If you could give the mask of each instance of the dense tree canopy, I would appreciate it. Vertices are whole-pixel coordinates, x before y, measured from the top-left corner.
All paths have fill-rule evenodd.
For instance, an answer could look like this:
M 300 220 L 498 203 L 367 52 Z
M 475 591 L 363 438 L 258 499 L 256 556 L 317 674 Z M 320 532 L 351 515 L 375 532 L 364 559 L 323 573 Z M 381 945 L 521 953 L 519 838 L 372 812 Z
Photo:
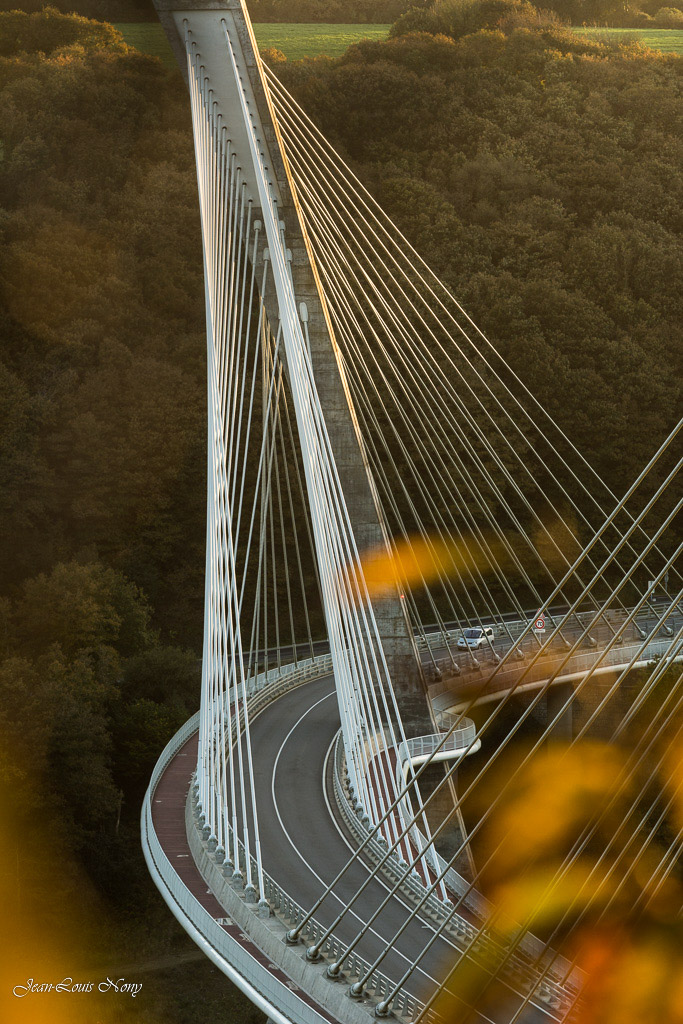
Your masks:
M 0 269 L 2 349 L 0 356 L 0 482 L 0 576 L 6 585 L 51 566 L 56 558 L 104 558 L 111 566 L 130 573 L 145 589 L 155 608 L 170 607 L 166 587 L 186 594 L 165 625 L 196 643 L 201 611 L 202 495 L 204 483 L 203 292 L 193 159 L 183 84 L 179 75 L 164 73 L 157 62 L 128 49 L 111 27 L 48 12 L 42 15 L 0 15 L 2 38 L 22 39 L 27 51 L 21 59 L 0 57 L 0 134 L 3 140 L 0 186 L 4 200 Z M 43 55 L 37 25 L 43 28 Z
M 538 12 L 534 12 L 531 4 L 522 0 L 427 0 L 426 3 L 412 4 L 394 25 L 394 34 L 405 34 L 418 31 L 434 33 L 442 32 L 456 37 L 478 29 L 497 27 L 506 10 L 514 7 L 527 9 L 527 21 L 538 20 Z M 663 7 L 660 0 L 544 0 L 539 6 L 545 18 L 554 15 L 559 23 L 578 25 L 603 25 L 629 27 L 646 27 L 677 28 L 683 27 L 683 13 L 680 0 L 672 6 Z
M 19 7 L 22 12 L 39 13 L 47 6 L 61 13 L 74 13 L 105 22 L 148 22 L 156 19 L 153 0 L 52 0 L 49 4 L 44 0 L 0 0 L 0 10 L 9 12 Z
M 681 61 L 628 46 L 611 49 L 530 18 L 529 4 L 484 0 L 482 18 L 495 9 L 499 28 L 467 31 L 459 19 L 451 25 L 452 36 L 425 33 L 354 45 L 342 59 L 276 65 L 280 76 L 373 189 L 381 203 L 558 422 L 616 490 L 622 491 L 676 418 L 680 407 L 682 227 Z
M 365 23 L 388 24 L 394 21 L 411 7 L 423 7 L 429 0 L 348 0 L 247 0 L 247 6 L 253 22 L 282 23 Z M 123 22 L 154 21 L 156 17 L 153 0 L 52 0 L 52 6 L 62 12 L 76 12 L 83 15 L 116 23 Z M 21 11 L 39 12 L 45 5 L 45 0 L 21 0 Z M 0 10 L 13 10 L 17 5 L 17 0 L 0 0 Z
M 181 78 L 127 47 L 113 27 L 52 11 L 0 15 L 1 160 L 0 351 L 0 781 L 5 795 L 0 810 L 20 830 L 29 849 L 43 838 L 78 859 L 110 901 L 131 900 L 138 890 L 144 907 L 149 886 L 138 851 L 137 818 L 151 768 L 168 738 L 195 709 L 198 697 L 203 584 L 205 453 L 203 289 L 194 164 L 185 91 Z M 58 885 L 45 896 L 38 873 L 23 888 L 24 907 L 50 909 L 66 897 Z
M 404 34 L 400 21 L 390 42 L 357 44 L 342 58 L 277 64 L 280 74 L 510 363 L 615 490 L 623 490 L 676 415 L 681 344 L 681 61 L 629 46 L 612 48 L 568 34 L 521 0 L 443 0 L 441 33 Z M 0 14 L 5 51 L 21 50 L 21 56 L 0 56 L 0 187 L 3 193 L 0 324 L 4 336 L 0 364 L 0 573 L 4 595 L 13 601 L 26 580 L 69 560 L 107 566 L 143 589 L 162 640 L 199 646 L 202 606 L 204 453 L 203 289 L 193 161 L 186 97 L 180 77 L 126 46 L 113 28 L 50 10 L 38 15 Z
M 51 12 L 0 15 L 0 336 L 0 777 L 11 793 L 10 820 L 30 840 L 39 822 L 51 821 L 111 900 L 143 882 L 135 829 L 140 797 L 160 747 L 197 704 L 203 591 L 205 454 L 204 295 L 189 104 L 181 76 L 127 47 L 111 27 Z M 514 368 L 617 491 L 630 481 L 678 414 L 681 342 L 682 113 L 680 60 L 629 46 L 611 48 L 567 34 L 523 2 L 486 0 L 479 10 L 452 6 L 453 20 L 396 38 L 352 47 L 344 57 L 275 65 L 283 79 Z
M 349 23 L 347 24 L 366 23 L 388 24 L 393 22 L 411 6 L 420 7 L 424 6 L 426 0 L 355 0 L 247 0 L 247 5 L 253 22 Z

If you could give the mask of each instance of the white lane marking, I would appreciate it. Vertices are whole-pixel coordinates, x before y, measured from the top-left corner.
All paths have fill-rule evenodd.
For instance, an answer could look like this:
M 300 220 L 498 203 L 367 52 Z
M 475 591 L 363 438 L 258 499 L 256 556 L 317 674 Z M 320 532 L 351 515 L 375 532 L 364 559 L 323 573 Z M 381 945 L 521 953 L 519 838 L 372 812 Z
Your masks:
M 324 799 L 332 822 L 342 840 L 350 851 L 355 854 L 357 850 L 350 842 L 339 826 L 328 799 L 325 783 L 329 758 L 336 741 L 336 735 L 329 746 L 324 760 L 322 782 Z M 414 908 L 406 903 L 398 893 L 394 893 L 394 898 L 407 910 L 411 913 Z M 392 891 L 389 886 L 379 874 L 375 874 L 375 881 L 388 892 Z M 372 868 L 357 854 L 356 860 L 370 875 Z M 458 947 L 446 936 L 442 936 L 445 942 L 458 952 Z M 426 922 L 422 927 L 435 932 L 435 929 Z
M 279 760 L 284 748 L 292 734 L 311 711 L 324 701 L 335 694 L 335 690 L 319 700 L 305 711 L 288 732 L 279 749 L 273 767 L 271 787 L 272 798 L 278 820 L 283 832 L 296 854 L 324 889 L 328 888 L 323 880 L 307 862 L 294 843 L 283 823 L 275 794 L 275 779 Z M 416 970 L 435 985 L 440 984 L 437 980 L 417 965 Z M 412 963 L 411 959 L 394 947 L 394 953 L 410 965 Z M 493 1020 L 484 1015 L 479 1011 L 475 1011 L 481 1019 L 489 1024 L 496 1024 Z M 370 933 L 377 937 L 385 945 L 387 939 L 371 928 Z M 348 911 L 363 927 L 365 923 L 353 910 Z M 329 893 L 344 908 L 344 903 L 334 892 Z
M 336 735 L 329 745 L 324 761 L 322 778 L 323 794 L 330 818 L 341 838 L 351 852 L 355 852 L 355 849 L 344 834 L 337 822 L 328 799 L 325 783 L 329 758 L 336 741 Z M 442 931 L 440 939 L 462 956 L 472 959 L 471 954 L 464 954 Z M 535 1001 L 529 999 L 529 1005 L 539 1010 L 551 1020 L 557 1020 L 546 1007 L 539 1006 Z M 501 980 L 502 984 L 514 995 L 522 999 L 526 998 L 525 994 L 519 992 L 511 987 L 509 983 Z M 396 892 L 393 897 L 409 911 L 413 910 Z M 375 880 L 389 892 L 390 890 L 388 884 L 376 873 Z M 355 860 L 370 873 L 371 869 L 358 855 Z M 422 923 L 421 928 L 435 932 L 435 928 L 429 924 Z M 491 1018 L 482 1017 L 487 1021 Z M 490 1024 L 496 1024 L 492 1020 Z M 421 918 L 415 919 L 420 922 Z M 422 970 L 417 965 L 417 969 Z
M 339 835 L 349 850 L 353 853 L 358 853 L 341 829 L 334 815 L 327 795 L 326 786 L 327 765 L 333 748 L 336 742 L 336 735 L 329 745 L 324 761 L 322 778 L 323 794 L 330 818 Z M 444 944 L 449 945 L 457 954 L 463 955 L 460 949 L 452 942 L 448 936 L 442 933 L 440 937 Z M 398 893 L 394 893 L 394 898 L 410 913 L 415 909 L 407 904 Z M 357 862 L 368 874 L 372 874 L 372 870 L 359 855 L 355 857 Z M 392 891 L 389 886 L 379 875 L 375 873 L 375 881 L 388 892 Z M 437 930 L 430 925 L 421 922 L 421 918 L 417 917 L 415 921 L 424 929 L 433 932 Z M 426 977 L 433 981 L 437 981 L 416 964 L 416 969 Z M 483 1020 L 495 1024 L 491 1019 L 482 1015 L 478 1010 Z
M 306 717 L 320 704 L 336 694 L 334 688 L 330 693 L 321 698 L 308 708 L 292 726 L 279 747 L 272 771 L 271 792 L 274 808 L 283 833 L 296 854 L 315 879 L 327 890 L 327 885 L 301 854 L 284 825 L 275 794 L 275 781 L 279 760 L 284 748 L 292 734 Z M 442 984 L 422 969 L 418 964 L 414 968 L 425 978 L 437 985 Z M 472 1008 L 479 1019 L 487 1024 L 497 1023 L 477 1009 Z M 531 1001 L 532 1005 L 551 1020 L 556 1020 L 545 1007 L 539 1007 Z M 407 963 L 414 963 L 407 957 L 399 949 L 393 948 L 396 955 Z M 323 785 L 323 795 L 332 820 L 339 832 L 339 827 L 331 814 L 326 792 Z M 349 910 L 350 915 L 362 925 L 366 923 L 353 910 Z M 368 930 L 383 943 L 387 940 L 372 928 Z M 333 892 L 329 893 L 343 908 L 345 903 Z M 334 739 L 328 748 L 325 760 L 327 762 Z M 342 838 L 349 849 L 353 850 L 343 833 Z M 525 996 L 510 989 L 511 993 L 523 999 Z M 456 946 L 449 940 L 445 939 L 447 943 L 457 950 Z M 410 909 L 403 901 L 398 899 L 406 909 Z M 367 866 L 358 859 L 359 863 L 368 870 Z M 385 889 L 389 891 L 385 883 L 381 882 Z
M 309 714 L 320 704 L 336 694 L 334 690 L 308 708 L 293 725 L 282 742 L 279 749 L 273 766 L 271 788 L 272 800 L 279 823 L 284 834 L 298 857 L 324 889 L 328 887 L 323 880 L 306 860 L 295 844 L 285 826 L 280 813 L 275 791 L 275 783 L 278 763 L 285 746 L 292 734 Z M 329 894 L 342 907 L 347 906 L 332 890 Z M 348 911 L 361 925 L 365 923 L 361 917 L 352 910 Z M 372 928 L 370 932 L 384 943 L 386 939 Z M 397 949 L 397 954 L 408 963 L 412 961 Z M 428 979 L 438 984 L 434 978 L 424 972 Z

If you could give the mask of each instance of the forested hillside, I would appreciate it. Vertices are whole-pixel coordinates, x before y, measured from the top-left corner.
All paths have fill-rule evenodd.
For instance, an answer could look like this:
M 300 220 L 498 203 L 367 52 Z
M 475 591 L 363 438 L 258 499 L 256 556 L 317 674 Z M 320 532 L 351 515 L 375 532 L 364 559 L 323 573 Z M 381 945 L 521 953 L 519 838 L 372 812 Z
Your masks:
M 31 15 L 0 15 L 0 232 L 0 915 L 13 944 L 2 951 L 2 1001 L 28 970 L 80 977 L 193 949 L 160 902 L 141 857 L 137 816 L 151 767 L 172 732 L 197 708 L 203 583 L 205 454 L 203 287 L 189 114 L 182 79 L 125 46 L 112 27 L 52 13 Z M 248 1021 L 262 1018 L 232 994 L 219 972 L 203 961 L 189 968 L 142 974 L 143 992 L 126 1010 L 125 1020 L 156 1024 L 195 1020 L 197 984 L 204 1013 Z M 95 998 L 74 999 L 54 1021 L 84 1024 L 122 1020 L 123 1007 Z M 1 1019 L 32 1021 L 30 1000 L 0 1009 Z
M 611 25 L 635 28 L 642 27 L 681 28 L 683 24 L 682 0 L 628 0 L 549 0 L 536 5 L 546 13 L 555 14 L 561 23 L 575 25 Z M 489 19 L 508 6 L 507 0 L 427 0 L 427 2 L 411 4 L 402 15 L 401 30 L 406 31 L 424 30 L 448 32 L 458 22 L 474 13 L 476 18 Z
M 128 48 L 112 27 L 52 12 L 0 15 L 0 339 L 0 776 L 4 791 L 2 864 L 22 865 L 0 893 L 2 920 L 39 913 L 59 922 L 75 891 L 88 894 L 94 920 L 77 926 L 100 953 L 139 955 L 148 926 L 150 952 L 173 934 L 141 862 L 136 829 L 140 800 L 154 759 L 176 726 L 196 707 L 203 596 L 205 452 L 204 294 L 189 107 L 181 76 Z M 681 341 L 681 61 L 629 47 L 609 49 L 545 24 L 529 6 L 507 7 L 462 33 L 409 35 L 353 47 L 344 58 L 274 66 L 416 246 L 615 490 L 623 490 L 678 413 Z M 216 1016 L 215 1003 L 161 996 L 131 1011 L 146 1024 Z M 126 914 L 126 941 L 108 911 Z
M 452 25 L 452 35 L 398 35 L 389 42 L 356 44 L 340 59 L 276 65 L 279 76 L 343 153 L 406 235 L 568 434 L 618 492 L 626 486 L 678 413 L 681 350 L 682 256 L 680 233 L 683 220 L 681 60 L 629 47 L 613 48 L 581 39 L 538 16 L 528 4 L 488 2 L 471 6 L 472 26 Z
M 411 7 L 424 7 L 430 0 L 369 0 L 247 0 L 247 6 L 253 22 L 276 23 L 364 23 L 386 24 L 391 23 Z M 153 0 L 53 0 L 52 5 L 63 12 L 75 12 L 93 18 L 98 18 L 112 22 L 156 21 Z M 45 0 L 21 0 L 21 8 L 27 12 L 40 11 L 45 5 Z M 16 0 L 0 0 L 0 11 L 14 9 L 17 5 Z

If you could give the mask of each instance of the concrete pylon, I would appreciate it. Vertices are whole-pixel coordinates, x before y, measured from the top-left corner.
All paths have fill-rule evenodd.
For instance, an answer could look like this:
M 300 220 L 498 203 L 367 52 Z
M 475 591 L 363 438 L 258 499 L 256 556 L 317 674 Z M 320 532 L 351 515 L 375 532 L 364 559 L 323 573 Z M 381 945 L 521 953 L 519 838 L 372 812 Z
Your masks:
M 557 683 L 549 688 L 546 696 L 547 718 L 548 725 L 557 718 L 554 727 L 547 733 L 547 743 L 570 743 L 573 737 L 573 706 L 570 700 L 573 694 L 573 687 L 571 683 Z
M 313 371 L 333 452 L 359 550 L 363 552 L 386 544 L 376 493 L 315 262 L 302 217 L 274 111 L 269 100 L 251 24 L 243 0 L 173 0 L 154 0 L 157 12 L 187 80 L 187 62 L 182 20 L 186 17 L 197 31 L 202 54 L 206 48 L 206 69 L 210 79 L 219 78 L 221 27 L 221 17 L 229 21 L 233 46 L 240 45 L 239 64 L 248 77 L 253 103 L 249 108 L 256 123 L 278 198 L 278 207 L 291 257 L 292 277 L 296 302 L 306 304 Z M 407 737 L 437 732 L 417 649 L 399 592 L 372 604 Z M 234 112 L 234 123 L 243 120 L 237 96 L 231 98 L 227 79 L 219 91 L 221 106 L 227 118 Z M 278 325 L 279 313 L 275 289 L 271 286 L 263 297 L 270 325 Z

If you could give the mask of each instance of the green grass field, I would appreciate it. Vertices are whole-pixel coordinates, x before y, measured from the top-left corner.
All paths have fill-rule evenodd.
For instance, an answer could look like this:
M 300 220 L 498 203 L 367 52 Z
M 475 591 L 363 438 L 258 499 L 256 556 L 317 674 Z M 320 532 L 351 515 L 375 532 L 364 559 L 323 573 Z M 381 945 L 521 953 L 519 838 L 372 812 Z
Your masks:
M 383 39 L 388 33 L 390 25 L 296 24 L 255 24 L 254 29 L 259 46 L 263 48 L 275 47 L 283 52 L 287 58 L 293 60 L 316 55 L 338 56 L 344 52 L 348 46 L 363 39 Z M 163 30 L 158 23 L 118 23 L 115 27 L 120 30 L 126 42 L 143 52 L 159 57 L 168 67 L 175 67 L 175 60 Z
M 170 67 L 176 67 L 176 61 L 162 26 L 158 23 L 118 23 L 113 26 L 122 33 L 125 42 L 144 53 L 160 58 L 164 64 Z
M 287 58 L 293 60 L 325 54 L 332 57 L 341 55 L 348 46 L 363 39 L 381 39 L 387 36 L 390 25 L 290 24 L 255 24 L 254 29 L 260 48 L 275 47 L 283 52 Z M 573 31 L 599 39 L 613 39 L 617 37 L 638 41 L 651 48 L 683 55 L 683 30 L 594 28 L 575 27 Z M 123 23 L 116 25 L 128 43 L 141 51 L 159 57 L 168 67 L 175 67 L 175 60 L 162 28 L 158 23 Z
M 287 58 L 292 60 L 320 55 L 335 57 L 339 56 L 352 44 L 365 39 L 384 39 L 388 34 L 390 25 L 296 24 L 254 24 L 254 31 L 260 48 L 275 47 L 283 52 Z
M 586 35 L 596 39 L 612 40 L 621 37 L 629 41 L 637 41 L 650 48 L 667 53 L 675 52 L 683 56 L 683 30 L 673 29 L 651 29 L 647 28 L 637 29 L 582 27 L 574 27 L 573 30 L 578 33 Z

